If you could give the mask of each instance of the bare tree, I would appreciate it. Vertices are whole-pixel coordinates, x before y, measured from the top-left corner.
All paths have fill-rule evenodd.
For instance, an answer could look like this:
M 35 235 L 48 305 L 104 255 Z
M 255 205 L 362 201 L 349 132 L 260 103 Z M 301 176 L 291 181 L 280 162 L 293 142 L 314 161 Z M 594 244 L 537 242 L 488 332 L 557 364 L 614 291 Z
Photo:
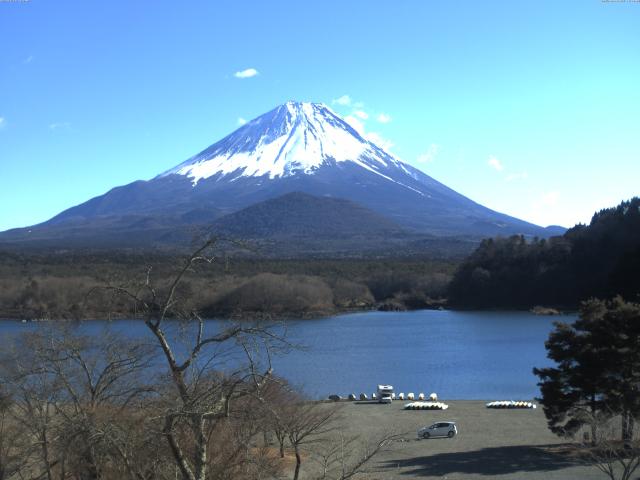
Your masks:
M 261 414 L 263 427 L 275 436 L 278 444 L 279 456 L 284 459 L 287 445 L 292 449 L 296 459 L 294 478 L 301 478 L 302 459 L 309 458 L 317 467 L 312 470 L 315 479 L 347 479 L 364 472 L 369 461 L 399 438 L 401 434 L 385 432 L 370 441 L 364 441 L 357 435 L 347 436 L 339 428 L 341 407 L 335 404 L 327 404 L 307 400 L 283 379 L 273 377 L 265 384 L 260 398 L 262 409 Z
M 22 454 L 24 445 L 28 440 L 18 424 L 14 421 L 11 412 L 13 405 L 12 399 L 4 392 L 0 389 L 0 480 L 6 480 L 20 473 L 25 467 L 26 461 Z
M 285 447 L 288 437 L 287 431 L 289 420 L 288 416 L 292 407 L 292 403 L 301 402 L 299 394 L 291 387 L 285 379 L 272 376 L 263 386 L 260 397 L 261 403 L 262 425 L 264 441 L 265 445 L 269 444 L 267 438 L 270 434 L 274 435 L 278 445 L 278 453 L 280 458 L 285 458 Z
M 166 281 L 153 280 L 151 267 L 141 284 L 102 287 L 102 294 L 111 294 L 116 302 L 133 304 L 145 324 L 149 338 L 132 341 L 106 330 L 103 335 L 82 335 L 70 329 L 38 330 L 20 336 L 0 358 L 0 382 L 10 395 L 11 404 L 0 404 L 0 476 L 22 473 L 33 480 L 170 480 L 221 480 L 281 477 L 284 463 L 259 436 L 272 431 L 278 439 L 281 458 L 288 443 L 296 458 L 294 480 L 299 478 L 303 458 L 326 444 L 335 426 L 336 406 L 310 402 L 273 377 L 270 357 L 275 350 L 289 350 L 279 326 L 269 328 L 261 323 L 209 323 L 179 298 L 182 279 L 195 269 L 214 260 L 209 250 L 216 243 L 212 240 L 188 257 L 173 277 Z M 325 461 L 325 478 L 351 478 L 386 443 L 356 451 L 349 440 L 341 451 L 341 469 L 336 471 L 337 451 L 330 451 Z M 13 426 L 24 433 L 23 441 L 4 441 Z
M 343 432 L 339 432 L 337 436 L 325 439 L 312 453 L 311 457 L 320 467 L 320 473 L 315 480 L 346 480 L 360 473 L 364 473 L 367 465 L 375 456 L 400 438 L 401 434 L 384 433 L 374 440 L 369 442 L 364 442 L 357 436 L 345 436 Z
M 4 352 L 0 365 L 2 368 L 0 381 L 11 395 L 13 404 L 11 411 L 14 422 L 20 426 L 21 430 L 33 439 L 32 448 L 23 448 L 21 452 L 26 464 L 26 470 L 33 472 L 34 478 L 45 478 L 49 480 L 57 478 L 53 471 L 61 465 L 61 457 L 53 447 L 57 427 L 56 416 L 56 410 L 59 399 L 60 388 L 53 375 L 45 369 L 37 368 L 34 353 L 28 346 L 26 335 L 15 339 L 12 350 Z
M 321 442 L 326 435 L 334 429 L 332 422 L 339 409 L 334 405 L 325 405 L 314 402 L 301 402 L 299 403 L 294 403 L 288 408 L 286 426 L 287 436 L 294 451 L 296 462 L 293 478 L 293 480 L 298 480 L 302 461 L 302 451 L 309 448 L 312 445 Z
M 621 418 L 611 413 L 592 416 L 589 422 L 592 432 L 596 431 L 596 436 L 589 441 L 589 434 L 584 432 L 583 441 L 580 445 L 579 455 L 586 463 L 595 467 L 612 480 L 629 480 L 640 466 L 640 439 L 637 431 L 626 432 L 625 440 L 621 440 L 620 428 L 625 429 L 624 423 L 618 427 L 617 421 Z
M 64 329 L 28 333 L 17 340 L 9 361 L 5 358 L 2 378 L 13 394 L 15 419 L 31 434 L 39 448 L 34 451 L 22 451 L 22 457 L 39 459 L 29 469 L 34 472 L 40 470 L 40 476 L 49 479 L 57 478 L 64 479 L 69 474 L 82 479 L 105 478 L 105 465 L 110 472 L 114 465 L 131 465 L 131 457 L 137 448 L 125 448 L 131 437 L 121 431 L 122 419 L 131 414 L 133 402 L 148 398 L 153 392 L 153 384 L 143 381 L 142 374 L 149 366 L 153 353 L 148 347 L 112 334 L 105 334 L 99 337 L 81 336 Z M 141 475 L 128 468 L 119 473 L 118 478 L 140 479 Z M 127 438 L 127 444 L 118 439 Z
M 269 448 L 260 442 L 260 434 L 264 424 L 263 414 L 255 398 L 245 397 L 234 402 L 235 407 L 232 411 L 230 421 L 219 422 L 212 434 L 216 438 L 216 442 L 210 445 L 208 479 L 227 480 L 242 478 L 248 480 L 252 479 L 277 478 L 281 477 L 284 464 Z
M 155 286 L 149 269 L 144 283 L 137 287 L 108 287 L 114 294 L 126 297 L 133 301 L 161 350 L 173 394 L 162 413 L 162 432 L 183 480 L 205 480 L 208 475 L 210 446 L 216 444 L 215 430 L 231 418 L 233 404 L 240 399 L 258 394 L 263 383 L 271 375 L 270 348 L 281 343 L 281 339 L 259 324 L 250 325 L 230 324 L 225 328 L 212 332 L 206 330 L 204 321 L 197 312 L 181 305 L 177 293 L 179 287 L 186 274 L 192 271 L 199 264 L 211 264 L 214 260 L 211 250 L 216 243 L 215 239 L 207 242 L 187 258 L 166 289 L 162 290 Z M 168 331 L 170 318 L 182 320 L 187 334 L 181 345 Z M 244 363 L 235 362 L 235 368 L 228 368 L 228 359 L 221 359 L 221 351 L 228 355 L 231 351 L 244 353 Z

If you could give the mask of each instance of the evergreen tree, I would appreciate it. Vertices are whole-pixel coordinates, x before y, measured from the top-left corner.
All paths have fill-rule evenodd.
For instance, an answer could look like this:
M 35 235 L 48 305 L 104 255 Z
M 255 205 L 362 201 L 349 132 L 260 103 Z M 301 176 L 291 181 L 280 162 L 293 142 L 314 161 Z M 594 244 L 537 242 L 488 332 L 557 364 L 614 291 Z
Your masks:
M 545 345 L 548 351 L 548 357 L 557 363 L 557 367 L 534 369 L 534 373 L 540 377 L 541 400 L 550 430 L 560 435 L 571 435 L 586 424 L 592 427 L 592 439 L 596 438 L 595 426 L 603 416 L 620 415 L 622 419 L 622 440 L 629 442 L 633 434 L 634 424 L 633 420 L 640 412 L 640 305 L 626 302 L 620 296 L 609 302 L 595 299 L 581 303 L 579 319 L 572 324 L 557 323 Z
M 637 273 L 640 266 L 640 198 L 636 197 L 613 208 L 602 210 L 594 215 L 589 226 L 577 225 L 560 237 L 553 237 L 546 240 L 532 239 L 528 241 L 522 236 L 484 240 L 470 256 L 462 262 L 448 289 L 448 296 L 452 305 L 476 308 L 530 308 L 536 305 L 556 306 L 562 308 L 576 308 L 580 301 L 592 297 L 611 298 L 619 294 L 630 300 L 637 299 L 640 292 L 640 277 Z

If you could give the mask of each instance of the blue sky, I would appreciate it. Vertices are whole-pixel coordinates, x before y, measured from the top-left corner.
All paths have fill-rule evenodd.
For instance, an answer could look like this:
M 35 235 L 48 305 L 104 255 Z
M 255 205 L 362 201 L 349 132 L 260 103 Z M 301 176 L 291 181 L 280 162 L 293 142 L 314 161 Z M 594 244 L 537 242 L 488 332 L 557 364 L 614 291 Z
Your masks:
M 640 3 L 591 0 L 517 2 L 495 1 L 425 1 L 221 2 L 115 1 L 105 2 L 32 0 L 0 3 L 0 230 L 34 224 L 112 188 L 139 179 L 148 179 L 175 165 L 234 130 L 243 119 L 250 119 L 288 100 L 324 102 L 404 160 L 465 195 L 493 209 L 543 225 L 588 222 L 593 212 L 640 194 Z

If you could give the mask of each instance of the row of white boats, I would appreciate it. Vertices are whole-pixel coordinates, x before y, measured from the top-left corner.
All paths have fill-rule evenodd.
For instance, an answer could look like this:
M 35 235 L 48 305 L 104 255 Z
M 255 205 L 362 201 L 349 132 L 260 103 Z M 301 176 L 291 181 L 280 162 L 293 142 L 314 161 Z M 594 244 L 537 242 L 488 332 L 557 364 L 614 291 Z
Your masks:
M 449 406 L 442 402 L 424 402 L 416 401 L 418 402 L 413 402 L 405 404 L 404 407 L 405 410 L 445 410 L 449 408 Z
M 516 401 L 510 400 L 508 401 L 495 401 L 487 403 L 486 406 L 487 408 L 500 409 L 535 409 L 537 405 L 531 402 L 523 401 Z
M 412 401 L 403 407 L 407 410 L 444 410 L 448 409 L 448 405 L 438 401 L 438 397 L 436 393 L 431 393 L 427 398 L 424 393 L 420 393 L 416 396 L 412 391 L 405 395 L 403 392 L 396 394 L 392 385 L 378 385 L 376 392 L 372 393 L 370 398 L 366 393 L 361 393 L 359 397 L 360 401 L 372 401 L 382 403 L 390 403 L 394 400 L 407 400 Z M 486 404 L 486 408 L 501 409 L 535 409 L 536 405 L 532 402 L 507 400 L 509 401 L 493 401 Z M 330 395 L 329 400 L 338 401 L 343 399 L 338 395 Z M 353 401 L 358 399 L 355 394 L 350 394 L 347 399 Z
M 372 393 L 370 397 L 366 393 L 361 393 L 357 398 L 355 394 L 348 395 L 347 399 L 353 401 L 358 399 L 362 401 L 376 401 L 380 403 L 390 403 L 394 400 L 414 400 L 423 401 L 428 400 L 431 402 L 437 402 L 438 398 L 436 393 L 431 393 L 427 398 L 424 393 L 420 393 L 416 396 L 412 391 L 406 394 L 402 392 L 397 394 L 393 391 L 393 386 L 389 385 L 378 385 L 377 392 Z M 330 395 L 328 399 L 335 401 L 339 401 L 343 399 L 340 395 Z
M 525 401 L 516 401 L 510 400 L 508 401 L 494 401 L 486 404 L 486 408 L 501 409 L 536 409 L 536 404 Z M 448 405 L 441 402 L 418 402 L 420 401 L 406 404 L 403 409 L 410 410 L 444 410 L 448 409 Z

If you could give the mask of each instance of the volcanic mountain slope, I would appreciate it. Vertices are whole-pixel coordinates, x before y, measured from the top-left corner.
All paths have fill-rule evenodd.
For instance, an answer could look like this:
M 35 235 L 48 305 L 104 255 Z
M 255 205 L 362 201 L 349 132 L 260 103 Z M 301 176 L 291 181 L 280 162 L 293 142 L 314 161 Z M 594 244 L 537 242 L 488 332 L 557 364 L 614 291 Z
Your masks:
M 547 237 L 550 232 L 540 227 L 488 209 L 459 194 L 420 171 L 396 158 L 363 137 L 324 104 L 289 102 L 249 122 L 218 142 L 173 168 L 148 181 L 138 181 L 119 187 L 63 212 L 41 225 L 6 232 L 0 236 L 2 241 L 66 242 L 89 243 L 97 239 L 118 246 L 133 242 L 148 244 L 176 242 L 185 235 L 174 233 L 188 226 L 209 226 L 219 218 L 254 204 L 293 192 L 301 192 L 318 197 L 344 199 L 357 204 L 410 232 L 431 235 L 476 237 L 494 235 L 526 234 Z M 289 227 L 292 232 L 302 219 L 291 217 Z M 230 217 L 224 224 L 229 229 L 234 217 Z
M 221 218 L 213 223 L 210 231 L 225 238 L 241 239 L 249 248 L 247 253 L 275 257 L 350 257 L 366 255 L 387 256 L 399 250 L 407 256 L 420 255 L 426 248 L 415 240 L 424 241 L 424 235 L 412 235 L 387 218 L 351 201 L 329 197 L 319 197 L 299 192 L 293 192 L 257 203 Z M 467 248 L 469 244 L 458 244 L 451 248 L 440 241 L 431 241 L 436 256 L 456 255 Z
M 400 235 L 404 233 L 401 227 L 383 216 L 350 201 L 326 197 L 317 197 L 299 192 L 293 192 L 279 197 L 254 204 L 246 208 L 223 217 L 214 223 L 211 230 L 239 238 L 259 239 L 266 238 L 312 237 L 332 240 L 339 237 Z

